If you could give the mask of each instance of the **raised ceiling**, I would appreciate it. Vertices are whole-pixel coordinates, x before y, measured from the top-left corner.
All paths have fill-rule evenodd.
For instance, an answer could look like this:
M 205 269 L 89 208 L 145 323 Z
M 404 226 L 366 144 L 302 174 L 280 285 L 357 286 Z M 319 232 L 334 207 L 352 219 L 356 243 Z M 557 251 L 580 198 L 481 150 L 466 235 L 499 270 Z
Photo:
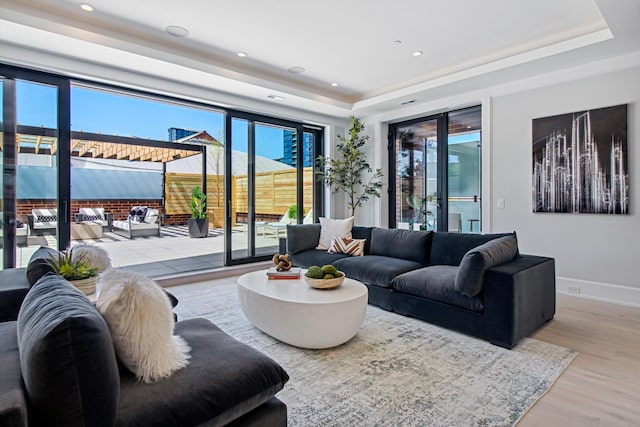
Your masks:
M 399 107 L 400 103 L 442 94 L 458 87 L 470 90 L 469 85 L 494 84 L 622 55 L 640 51 L 640 0 L 549 0 L 519 1 L 507 0 L 403 1 L 329 0 L 314 3 L 300 0 L 219 0 L 215 1 L 121 0 L 87 0 L 94 10 L 86 13 L 77 0 L 3 0 L 0 4 L 0 45 L 46 52 L 175 80 L 186 79 L 193 84 L 256 99 L 339 116 L 355 111 L 377 112 Z M 0 60 L 37 66 L 37 60 L 16 57 L 6 48 L 0 51 Z M 166 33 L 168 25 L 188 29 L 188 36 L 179 38 Z M 291 73 L 290 67 L 303 67 L 305 72 Z

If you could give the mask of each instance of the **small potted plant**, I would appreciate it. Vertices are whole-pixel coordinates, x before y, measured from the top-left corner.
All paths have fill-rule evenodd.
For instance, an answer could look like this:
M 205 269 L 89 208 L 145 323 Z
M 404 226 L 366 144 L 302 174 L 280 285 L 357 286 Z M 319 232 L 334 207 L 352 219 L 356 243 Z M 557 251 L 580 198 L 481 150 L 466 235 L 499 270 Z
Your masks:
M 49 263 L 56 273 L 70 282 L 86 295 L 95 294 L 98 271 L 98 269 L 92 267 L 85 261 L 83 256 L 74 256 L 72 248 L 61 253 L 57 256 L 51 255 Z
M 189 204 L 192 215 L 188 222 L 188 227 L 190 238 L 203 238 L 208 236 L 208 227 L 206 207 L 206 195 L 202 192 L 201 187 L 197 186 L 192 188 L 191 198 Z

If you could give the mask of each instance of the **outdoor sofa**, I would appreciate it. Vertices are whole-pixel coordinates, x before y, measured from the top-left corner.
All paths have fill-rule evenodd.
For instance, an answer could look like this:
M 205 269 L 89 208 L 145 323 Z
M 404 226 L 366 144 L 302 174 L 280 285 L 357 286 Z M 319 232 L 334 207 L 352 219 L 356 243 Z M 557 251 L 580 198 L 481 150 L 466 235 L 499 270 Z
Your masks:
M 74 214 L 74 219 L 76 223 L 89 222 L 98 224 L 98 223 L 102 225 L 104 231 L 112 231 L 113 223 L 113 213 L 105 213 L 104 208 L 79 208 L 78 213 Z
M 121 235 L 130 239 L 136 237 L 157 235 L 155 236 L 160 236 L 161 225 L 159 219 L 159 213 L 158 209 L 150 208 L 143 206 L 137 206 L 132 208 L 126 220 L 114 220 L 112 223 L 112 231 L 116 234 Z
M 143 426 L 287 426 L 287 406 L 275 397 L 289 379 L 283 368 L 264 354 L 232 338 L 206 319 L 192 319 L 176 322 L 174 333 L 181 336 L 190 346 L 190 364 L 168 377 L 153 383 L 140 382 L 117 360 L 108 326 L 98 311 L 88 298 L 66 280 L 52 272 L 46 261 L 50 248 L 40 248 L 26 268 L 0 271 L 0 311 L 3 315 L 0 330 L 0 426 L 41 426 L 50 425 L 106 427 L 130 425 Z
M 303 225 L 287 225 L 287 239 L 280 239 L 280 251 L 288 253 L 294 265 L 306 268 L 315 265 L 332 264 L 348 276 L 365 284 L 369 291 L 369 303 L 391 311 L 485 339 L 501 347 L 512 348 L 522 339 L 553 318 L 555 311 L 555 259 L 542 256 L 524 255 L 518 253 L 515 233 L 493 234 L 470 234 L 361 227 L 352 227 L 352 239 L 365 239 L 364 256 L 351 256 L 315 248 L 319 243 L 321 224 Z M 502 250 L 506 245 L 510 249 L 508 259 L 500 259 L 498 255 L 508 253 Z M 470 290 L 460 291 L 460 286 L 474 288 Z
M 27 219 L 29 230 L 29 235 L 41 234 L 45 232 L 51 232 L 55 233 L 57 228 L 57 209 L 53 208 L 42 208 L 38 209 L 32 209 L 32 213 L 27 215 Z

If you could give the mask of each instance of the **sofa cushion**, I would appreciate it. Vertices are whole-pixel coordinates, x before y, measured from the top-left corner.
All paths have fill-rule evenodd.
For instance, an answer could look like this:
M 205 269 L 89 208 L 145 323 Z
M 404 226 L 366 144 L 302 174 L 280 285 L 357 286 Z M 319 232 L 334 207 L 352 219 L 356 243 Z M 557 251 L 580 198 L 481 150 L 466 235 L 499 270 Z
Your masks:
M 0 426 L 27 426 L 27 404 L 26 397 L 23 391 L 20 364 L 20 358 L 16 330 L 16 321 L 0 323 L 0 370 Z
M 40 278 L 48 274 L 56 274 L 55 270 L 50 263 L 52 257 L 57 259 L 62 255 L 59 251 L 53 248 L 42 246 L 35 251 L 31 257 L 26 270 L 26 276 L 30 285 L 34 285 Z
M 331 240 L 334 236 L 352 238 L 352 230 L 354 218 L 353 216 L 345 219 L 333 219 L 321 217 L 319 219 L 321 227 L 320 235 L 318 245 L 315 249 L 321 249 L 328 250 L 331 244 Z
M 371 235 L 372 231 L 375 227 L 354 226 L 352 229 L 352 238 L 357 239 L 365 239 L 364 250 L 364 254 L 366 255 L 370 254 L 370 249 Z
M 408 271 L 414 270 L 423 266 L 422 264 L 409 260 L 375 255 L 369 255 L 362 257 L 348 257 L 337 260 L 332 264 L 339 270 L 344 272 L 347 277 L 369 284 L 387 288 L 391 287 L 392 280 L 397 276 Z
M 433 235 L 429 265 L 448 265 L 459 266 L 465 254 L 470 250 L 491 240 L 509 235 L 513 236 L 515 233 L 483 234 L 468 234 L 441 232 L 436 232 Z
M 0 322 L 12 321 L 16 320 L 22 303 L 30 288 L 26 275 L 26 268 L 10 268 L 0 271 Z
M 393 280 L 393 289 L 404 294 L 412 295 L 453 305 L 477 312 L 481 312 L 483 308 L 482 298 L 477 296 L 471 297 L 463 295 L 455 289 L 455 280 L 459 268 L 454 266 L 440 265 L 423 268 L 400 275 Z
M 22 375 L 29 402 L 29 425 L 50 425 L 55 420 L 56 425 L 75 426 L 114 426 L 119 396 L 119 378 L 116 358 L 107 324 L 89 300 L 76 288 L 60 276 L 48 275 L 39 280 L 27 294 L 19 314 L 17 329 Z
M 338 260 L 349 256 L 345 254 L 330 253 L 325 250 L 310 249 L 290 255 L 290 259 L 294 266 L 305 268 L 308 268 L 314 265 L 321 266 L 334 263 Z
M 289 378 L 284 369 L 266 355 L 230 337 L 206 319 L 191 319 L 176 323 L 175 332 L 184 338 L 191 348 L 191 361 L 188 367 L 177 372 L 172 376 L 154 383 L 137 383 L 134 375 L 126 371 L 121 372 L 121 396 L 118 412 L 117 425 L 154 426 L 174 426 L 198 425 L 211 419 L 207 425 L 224 425 L 268 401 L 282 388 Z
M 300 225 L 286 225 L 287 245 L 287 252 L 293 254 L 312 249 L 315 249 L 318 245 L 320 234 L 320 230 L 321 228 L 319 224 L 304 224 Z
M 476 295 L 481 292 L 485 270 L 489 268 L 506 262 L 512 260 L 516 256 L 517 250 L 517 239 L 512 235 L 489 241 L 467 252 L 461 261 L 459 269 L 455 279 L 455 289 L 465 295 L 471 297 Z
M 413 231 L 398 229 L 391 229 L 373 228 L 371 235 L 371 239 L 370 254 L 403 259 L 413 261 L 419 263 L 423 266 L 426 265 L 429 259 L 429 253 L 433 232 L 429 231 Z

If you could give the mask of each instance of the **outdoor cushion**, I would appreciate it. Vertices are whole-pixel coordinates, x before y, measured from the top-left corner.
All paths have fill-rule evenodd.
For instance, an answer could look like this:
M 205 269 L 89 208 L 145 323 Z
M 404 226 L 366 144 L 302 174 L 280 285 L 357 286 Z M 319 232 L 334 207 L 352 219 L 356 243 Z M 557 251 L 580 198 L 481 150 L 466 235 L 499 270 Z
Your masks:
M 114 426 L 119 395 L 119 379 L 116 358 L 107 324 L 86 296 L 60 276 L 48 275 L 39 280 L 30 290 L 24 301 L 18 317 L 17 331 L 23 380 L 29 399 L 29 424 L 34 426 L 54 424 L 68 426 Z
M 369 284 L 387 288 L 391 286 L 391 282 L 396 276 L 411 270 L 414 270 L 423 266 L 422 264 L 409 260 L 373 255 L 369 255 L 364 257 L 348 257 L 337 260 L 332 263 L 337 269 L 344 272 L 347 277 Z
M 486 269 L 506 262 L 512 260 L 516 256 L 517 250 L 517 242 L 515 237 L 511 235 L 492 240 L 467 252 L 461 261 L 459 269 L 455 279 L 455 289 L 463 294 L 467 296 L 475 296 L 482 290 L 483 278 Z
M 483 310 L 483 305 L 482 298 L 478 296 L 470 297 L 463 295 L 455 289 L 455 279 L 459 267 L 443 265 L 436 265 L 423 268 L 400 275 L 393 280 L 393 288 L 397 291 L 408 295 L 412 295 L 453 305 L 474 311 L 479 312 Z
M 413 231 L 398 229 L 391 229 L 373 228 L 371 235 L 371 243 L 370 248 L 371 254 L 408 260 L 416 262 L 423 266 L 427 264 L 429 257 L 430 242 L 433 234 L 431 231 Z
M 153 383 L 139 383 L 133 374 L 125 370 L 120 371 L 121 397 L 117 415 L 116 425 L 154 426 L 163 425 L 198 425 L 210 420 L 206 425 L 224 425 L 268 401 L 282 388 L 289 378 L 284 369 L 266 355 L 232 338 L 206 319 L 191 319 L 176 323 L 175 333 L 183 337 L 191 348 L 191 360 L 189 366 L 160 381 Z

